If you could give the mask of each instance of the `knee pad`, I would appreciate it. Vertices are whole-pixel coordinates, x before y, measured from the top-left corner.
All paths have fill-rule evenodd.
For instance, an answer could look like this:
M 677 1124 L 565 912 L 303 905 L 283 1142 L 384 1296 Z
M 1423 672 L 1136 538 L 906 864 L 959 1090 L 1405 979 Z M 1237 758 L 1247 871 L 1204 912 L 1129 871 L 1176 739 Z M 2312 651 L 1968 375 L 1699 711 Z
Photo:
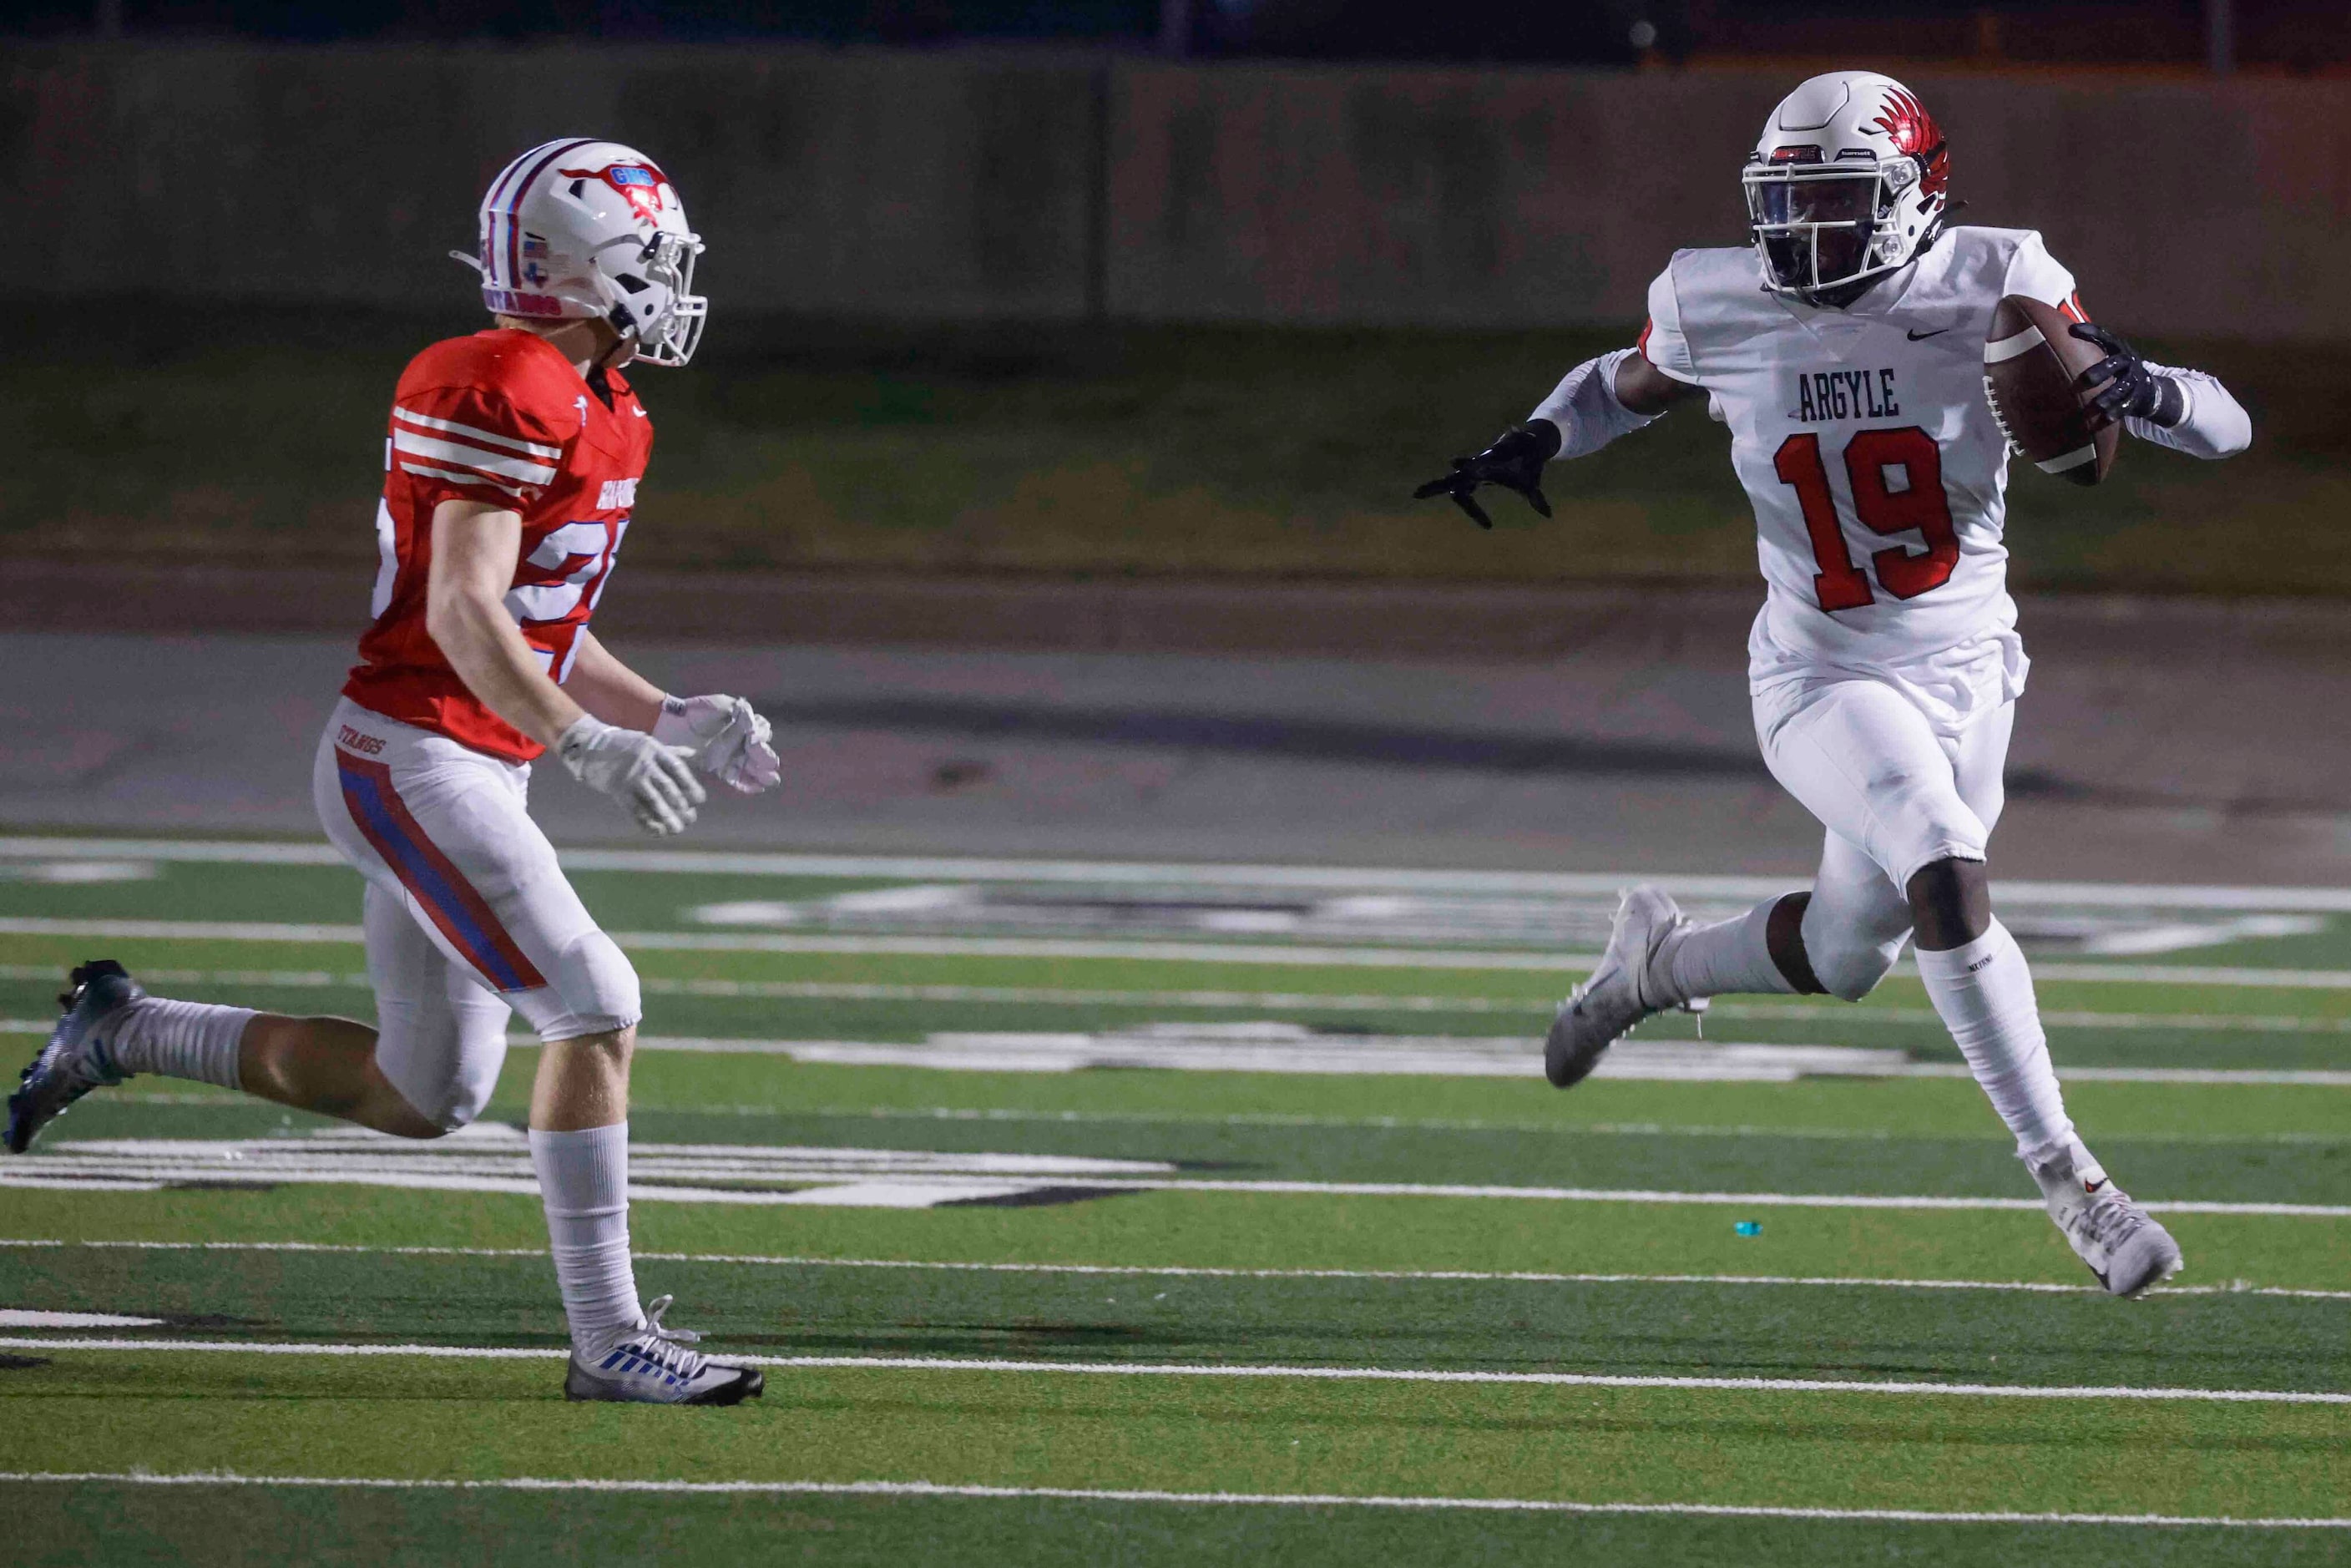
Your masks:
M 496 1087 L 506 1049 L 505 1028 L 509 1010 L 503 1005 L 459 1010 L 424 1024 L 379 1005 L 380 1028 L 375 1057 L 379 1071 L 422 1117 L 448 1133 L 470 1124 L 487 1104 Z
M 1893 969 L 1909 936 L 1907 921 L 1889 934 L 1864 929 L 1859 921 L 1837 919 L 1815 898 L 1799 931 L 1813 976 L 1830 994 L 1850 1002 L 1865 998 Z
M 1850 1002 L 1864 999 L 1890 973 L 1899 957 L 1905 937 L 1872 946 L 1859 941 L 1843 944 L 1830 944 L 1826 953 L 1806 950 L 1815 977 L 1830 994 Z
M 633 1026 L 642 1017 L 641 984 L 632 966 L 611 938 L 601 930 L 590 930 L 565 946 L 558 954 L 543 995 L 550 1005 L 524 1009 L 542 1039 L 549 1040 L 611 1031 Z
M 1910 772 L 1897 766 L 1891 766 L 1870 779 L 1867 790 L 1874 819 L 1867 850 L 1897 888 L 1904 888 L 1921 868 L 1940 859 L 1981 861 L 1986 857 L 1989 834 L 1980 818 L 1957 795 L 1948 778 Z

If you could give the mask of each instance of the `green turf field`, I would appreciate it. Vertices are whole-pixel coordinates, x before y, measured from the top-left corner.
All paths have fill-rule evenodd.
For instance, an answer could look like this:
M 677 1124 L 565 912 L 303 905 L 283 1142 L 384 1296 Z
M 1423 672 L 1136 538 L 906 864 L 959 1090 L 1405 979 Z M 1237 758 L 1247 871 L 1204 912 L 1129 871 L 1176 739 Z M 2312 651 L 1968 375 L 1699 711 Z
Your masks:
M 2351 1538 L 2351 897 L 2248 890 L 2004 888 L 2006 916 L 2032 948 L 2068 1102 L 2095 1150 L 2181 1239 L 2188 1271 L 2138 1303 L 2106 1301 L 2049 1226 L 1998 1124 L 1905 972 L 1860 1008 L 1755 998 L 1646 1030 L 1572 1094 L 1541 1084 L 1536 1038 L 1606 926 L 1609 879 L 599 852 L 573 857 L 581 891 L 640 965 L 649 995 L 632 1117 L 640 1282 L 722 1352 L 766 1361 L 767 1397 L 732 1412 L 569 1406 L 560 1400 L 562 1325 L 519 1124 L 535 1051 L 520 1038 L 484 1121 L 433 1145 L 372 1138 L 203 1087 L 146 1078 L 90 1098 L 0 1176 L 0 1465 L 13 1562 L 131 1561 L 1513 1562 L 2252 1563 L 2341 1562 Z M 0 1047 L 30 1056 L 66 963 L 111 954 L 172 995 L 369 1017 L 353 876 L 309 846 L 0 839 Z M 1698 881 L 1692 906 L 1735 908 L 1752 886 Z

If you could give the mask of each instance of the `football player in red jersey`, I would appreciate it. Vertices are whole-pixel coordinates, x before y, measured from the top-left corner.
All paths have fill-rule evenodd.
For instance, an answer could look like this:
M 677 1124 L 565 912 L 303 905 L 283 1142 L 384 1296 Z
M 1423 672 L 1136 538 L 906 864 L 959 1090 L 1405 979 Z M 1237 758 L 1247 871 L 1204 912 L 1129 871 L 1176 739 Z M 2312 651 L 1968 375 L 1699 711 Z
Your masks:
M 149 1071 L 211 1082 L 404 1137 L 434 1138 L 472 1122 L 496 1086 L 510 1012 L 521 1011 L 543 1041 L 528 1134 L 573 1345 L 565 1392 L 575 1399 L 731 1405 L 762 1392 L 759 1373 L 706 1359 L 662 1318 L 668 1298 L 639 1306 L 627 1228 L 627 1093 L 641 991 L 632 966 L 585 910 L 525 805 L 529 764 L 546 751 L 658 835 L 684 831 L 705 796 L 696 770 L 747 794 L 778 782 L 768 724 L 740 697 L 671 697 L 613 657 L 588 627 L 626 531 L 652 442 L 651 422 L 622 371 L 630 363 L 683 366 L 697 345 L 706 302 L 690 290 L 699 243 L 665 174 L 635 150 L 607 141 L 569 138 L 526 152 L 497 176 L 481 205 L 478 268 L 493 329 L 425 349 L 401 376 L 389 423 L 372 622 L 316 755 L 313 795 L 330 841 L 365 876 L 364 932 L 378 1026 L 152 998 L 110 959 L 78 967 L 60 1023 L 9 1101 L 6 1147 L 20 1154 L 46 1124 L 89 1090 Z

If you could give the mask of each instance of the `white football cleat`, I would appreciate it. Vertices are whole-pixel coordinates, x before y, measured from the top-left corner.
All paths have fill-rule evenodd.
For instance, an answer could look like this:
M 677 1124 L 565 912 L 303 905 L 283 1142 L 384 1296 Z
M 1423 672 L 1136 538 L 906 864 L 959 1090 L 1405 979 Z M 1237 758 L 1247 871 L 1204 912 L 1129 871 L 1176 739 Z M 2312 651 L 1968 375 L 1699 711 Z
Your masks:
M 1672 1008 L 1700 1011 L 1704 1004 L 1675 994 L 1664 957 L 1668 939 L 1691 923 L 1669 895 L 1652 886 L 1639 886 L 1624 893 L 1614 920 L 1611 939 L 1597 968 L 1560 1007 L 1546 1040 L 1545 1064 L 1547 1078 L 1555 1087 L 1570 1088 L 1590 1074 L 1604 1051 L 1646 1019 Z
M 661 1319 L 674 1299 L 665 1294 L 648 1303 L 645 1323 L 613 1339 L 601 1353 L 585 1358 L 576 1347 L 569 1360 L 565 1383 L 566 1400 L 728 1406 L 762 1396 L 765 1379 L 760 1370 L 713 1362 L 692 1348 L 700 1335 L 664 1326 Z
M 2071 1141 L 2026 1162 L 2043 1190 L 2051 1218 L 2101 1284 L 2115 1297 L 2131 1297 L 2179 1272 L 2183 1265 L 2182 1251 L 2168 1232 L 2110 1179 L 2079 1143 Z

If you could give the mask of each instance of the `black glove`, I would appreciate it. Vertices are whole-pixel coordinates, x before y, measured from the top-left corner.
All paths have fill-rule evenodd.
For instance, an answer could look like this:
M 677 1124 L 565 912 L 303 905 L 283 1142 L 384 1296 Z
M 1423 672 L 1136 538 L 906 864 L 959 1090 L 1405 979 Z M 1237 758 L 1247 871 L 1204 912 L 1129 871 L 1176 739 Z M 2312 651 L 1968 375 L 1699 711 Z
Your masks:
M 2167 428 L 2177 424 L 2185 412 L 2185 397 L 2176 382 L 2154 373 L 2128 343 L 2094 323 L 2076 323 L 2070 328 L 2071 334 L 2105 350 L 2107 357 L 2085 370 L 2076 381 L 2084 389 L 2102 387 L 2091 400 L 2108 423 L 2119 423 L 2125 416 L 2145 419 Z
M 1543 418 L 1509 429 L 1489 446 L 1474 456 L 1455 458 L 1450 474 L 1418 486 L 1413 494 L 1416 499 L 1448 495 L 1479 527 L 1491 528 L 1492 521 L 1472 494 L 1480 484 L 1497 484 L 1520 495 L 1540 517 L 1551 517 L 1553 511 L 1540 489 L 1543 465 L 1561 449 L 1562 436 L 1557 425 Z

